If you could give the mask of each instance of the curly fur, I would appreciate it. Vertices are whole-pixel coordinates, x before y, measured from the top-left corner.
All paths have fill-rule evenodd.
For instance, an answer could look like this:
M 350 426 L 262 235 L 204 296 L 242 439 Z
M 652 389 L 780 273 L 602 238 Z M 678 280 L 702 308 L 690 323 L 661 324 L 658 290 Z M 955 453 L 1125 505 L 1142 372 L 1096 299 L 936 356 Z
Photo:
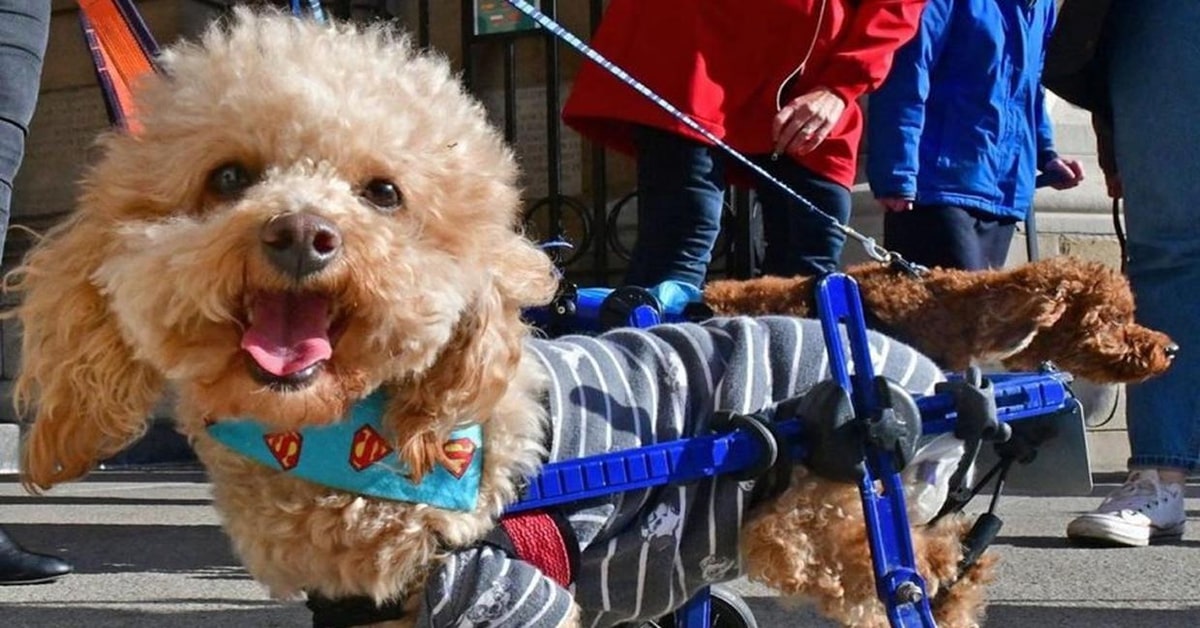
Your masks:
M 252 575 L 279 597 L 315 592 L 331 598 L 358 594 L 415 606 L 423 584 L 446 547 L 470 545 L 486 533 L 542 458 L 544 373 L 521 351 L 529 329 L 518 319 L 522 308 L 549 302 L 557 286 L 550 259 L 515 230 L 520 202 L 513 156 L 439 56 L 419 53 L 381 28 L 330 26 L 238 9 L 230 22 L 211 28 L 199 42 L 177 45 L 161 56 L 162 73 L 138 86 L 137 135 L 115 132 L 101 137 L 102 156 L 85 177 L 76 213 L 37 245 L 11 282 L 24 297 L 16 312 L 25 328 L 19 398 L 34 417 L 23 460 L 23 480 L 35 491 L 79 477 L 142 434 L 153 405 L 168 388 L 176 392 L 178 428 L 189 437 L 212 480 L 215 503 L 236 551 Z M 359 497 L 297 480 L 230 452 L 207 435 L 206 424 L 228 417 L 254 416 L 275 432 L 336 421 L 354 401 L 381 387 L 389 392 L 385 421 L 396 448 L 416 476 L 437 464 L 446 435 L 464 420 L 483 423 L 486 450 L 478 507 L 469 514 Z M 818 597 L 826 611 L 848 624 L 879 620 L 860 521 L 847 488 L 800 477 L 801 481 L 767 510 L 756 514 L 746 533 L 748 559 L 756 576 L 788 593 Z M 332 354 L 306 386 L 281 388 L 254 377 L 240 344 L 256 294 L 302 292 L 323 295 L 333 304 Z M 321 272 L 298 279 L 278 271 L 264 252 L 263 228 L 279 215 L 312 214 L 335 226 L 341 238 L 340 255 Z M 930 582 L 948 580 L 962 552 L 953 537 L 936 528 L 916 536 Z M 362 198 L 369 181 L 395 181 L 404 199 L 396 211 L 382 211 Z M 232 197 L 213 184 L 213 172 L 236 163 L 252 174 L 253 182 Z
M 1003 270 L 973 271 L 933 268 L 919 278 L 877 263 L 854 266 L 846 271 L 858 284 L 864 307 L 888 333 L 917 348 L 947 369 L 961 370 L 973 363 L 999 362 L 1013 370 L 1035 370 L 1046 362 L 1096 383 L 1139 382 L 1167 369 L 1177 348 L 1167 335 L 1135 323 L 1133 297 L 1127 279 L 1111 267 L 1063 255 Z M 719 314 L 791 314 L 805 317 L 815 312 L 813 277 L 782 278 L 766 277 L 744 281 L 717 281 L 706 286 L 704 301 Z
M 316 590 L 328 596 L 367 595 L 382 600 L 416 592 L 442 545 L 466 545 L 484 534 L 540 458 L 544 412 L 537 396 L 542 374 L 521 354 L 526 331 L 519 310 L 549 301 L 557 285 L 549 259 L 515 230 L 520 202 L 514 159 L 476 101 L 467 96 L 442 57 L 417 52 L 382 28 L 324 27 L 311 22 L 238 10 L 231 22 L 211 29 L 200 42 L 176 46 L 162 56 L 163 73 L 139 86 L 137 136 L 116 132 L 100 138 L 103 156 L 85 177 L 77 212 L 35 247 L 11 283 L 24 297 L 17 311 L 24 328 L 24 365 L 16 389 L 35 419 L 25 447 L 24 479 L 39 490 L 80 476 L 142 434 L 152 407 L 169 384 L 179 392 L 176 419 L 212 476 L 216 506 L 239 554 L 252 574 L 281 596 Z M 467 515 L 340 494 L 283 476 L 228 452 L 205 435 L 205 420 L 253 415 L 278 431 L 333 421 L 368 392 L 381 386 L 392 392 L 385 420 L 397 438 L 396 448 L 418 476 L 437 461 L 445 435 L 467 417 L 485 422 L 488 449 L 478 509 Z M 239 343 L 249 301 L 256 292 L 293 290 L 328 294 L 343 324 L 334 355 L 311 386 L 295 391 L 275 390 L 250 378 Z M 259 227 L 278 213 L 315 212 L 338 226 L 343 241 L 341 258 L 322 272 L 299 283 L 274 271 L 261 252 Z M 257 173 L 256 183 L 236 199 L 219 199 L 208 184 L 209 172 L 234 161 Z M 404 204 L 394 214 L 373 210 L 358 195 L 372 177 L 396 181 Z
M 848 627 L 887 627 L 887 617 L 877 595 L 859 491 L 855 485 L 834 483 L 797 466 L 789 490 L 756 512 L 741 533 L 742 553 L 746 560 L 748 577 L 767 584 L 783 594 L 814 602 L 822 613 Z M 983 616 L 986 584 L 992 580 L 997 557 L 987 552 L 960 577 L 959 566 L 963 556 L 961 540 L 971 524 L 965 517 L 943 519 L 933 526 L 913 526 L 912 537 L 918 570 L 925 580 L 928 594 L 937 602 L 932 606 L 939 626 L 947 628 L 966 628 L 977 625 Z

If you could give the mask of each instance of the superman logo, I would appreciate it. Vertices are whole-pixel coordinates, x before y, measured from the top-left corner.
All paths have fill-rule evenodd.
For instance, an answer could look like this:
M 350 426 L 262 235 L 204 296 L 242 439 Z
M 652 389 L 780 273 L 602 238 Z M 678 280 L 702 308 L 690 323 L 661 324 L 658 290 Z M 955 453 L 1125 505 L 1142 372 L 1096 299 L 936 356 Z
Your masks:
M 283 470 L 290 470 L 298 464 L 302 446 L 302 437 L 300 433 L 293 431 L 288 432 L 265 434 L 264 440 L 269 450 L 278 462 Z
M 444 457 L 442 464 L 455 478 L 461 479 L 470 465 L 476 452 L 476 444 L 468 438 L 457 438 L 443 444 Z
M 391 453 L 393 449 L 386 439 L 370 426 L 364 425 L 355 432 L 351 447 L 349 465 L 357 471 L 361 471 Z

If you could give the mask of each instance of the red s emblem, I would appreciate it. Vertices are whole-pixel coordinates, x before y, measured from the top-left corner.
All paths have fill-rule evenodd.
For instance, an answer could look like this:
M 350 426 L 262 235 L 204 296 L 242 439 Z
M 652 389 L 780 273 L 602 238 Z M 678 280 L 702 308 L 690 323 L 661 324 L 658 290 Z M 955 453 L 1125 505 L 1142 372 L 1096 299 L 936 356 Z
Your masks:
M 457 479 L 461 479 L 473 460 L 476 450 L 476 445 L 469 438 L 459 438 L 444 443 L 443 449 L 446 459 L 442 465 Z
M 377 462 L 393 451 L 387 440 L 371 427 L 364 425 L 355 432 L 351 447 L 349 463 L 356 471 L 360 471 Z
M 298 464 L 302 448 L 302 437 L 300 433 L 293 431 L 288 432 L 265 434 L 264 440 L 268 448 L 283 470 L 290 470 Z

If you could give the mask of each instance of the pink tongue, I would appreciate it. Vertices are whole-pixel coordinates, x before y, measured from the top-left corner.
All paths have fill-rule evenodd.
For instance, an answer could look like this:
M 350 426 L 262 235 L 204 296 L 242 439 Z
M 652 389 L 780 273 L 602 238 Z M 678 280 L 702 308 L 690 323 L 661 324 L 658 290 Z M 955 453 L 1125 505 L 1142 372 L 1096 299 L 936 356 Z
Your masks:
M 319 295 L 288 293 L 259 294 L 253 305 L 253 323 L 244 333 L 241 345 L 261 368 L 274 375 L 283 377 L 303 370 L 332 355 L 332 348 L 327 334 L 330 323 L 328 316 L 329 306 L 328 299 Z

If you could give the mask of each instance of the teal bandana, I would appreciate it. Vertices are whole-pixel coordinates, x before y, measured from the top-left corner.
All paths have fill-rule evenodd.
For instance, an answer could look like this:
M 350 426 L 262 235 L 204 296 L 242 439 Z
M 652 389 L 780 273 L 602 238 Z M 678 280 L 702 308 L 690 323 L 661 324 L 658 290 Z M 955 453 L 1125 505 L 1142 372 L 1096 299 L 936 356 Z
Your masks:
M 454 430 L 442 448 L 449 462 L 439 463 L 415 485 L 406 475 L 407 470 L 397 456 L 381 424 L 385 403 L 384 395 L 377 391 L 351 407 L 349 416 L 334 424 L 286 432 L 265 432 L 263 425 L 252 419 L 236 419 L 217 422 L 208 427 L 208 433 L 216 440 L 232 450 L 257 462 L 320 485 L 387 500 L 426 504 L 447 510 L 472 511 L 476 506 L 482 466 L 482 428 L 476 424 Z

